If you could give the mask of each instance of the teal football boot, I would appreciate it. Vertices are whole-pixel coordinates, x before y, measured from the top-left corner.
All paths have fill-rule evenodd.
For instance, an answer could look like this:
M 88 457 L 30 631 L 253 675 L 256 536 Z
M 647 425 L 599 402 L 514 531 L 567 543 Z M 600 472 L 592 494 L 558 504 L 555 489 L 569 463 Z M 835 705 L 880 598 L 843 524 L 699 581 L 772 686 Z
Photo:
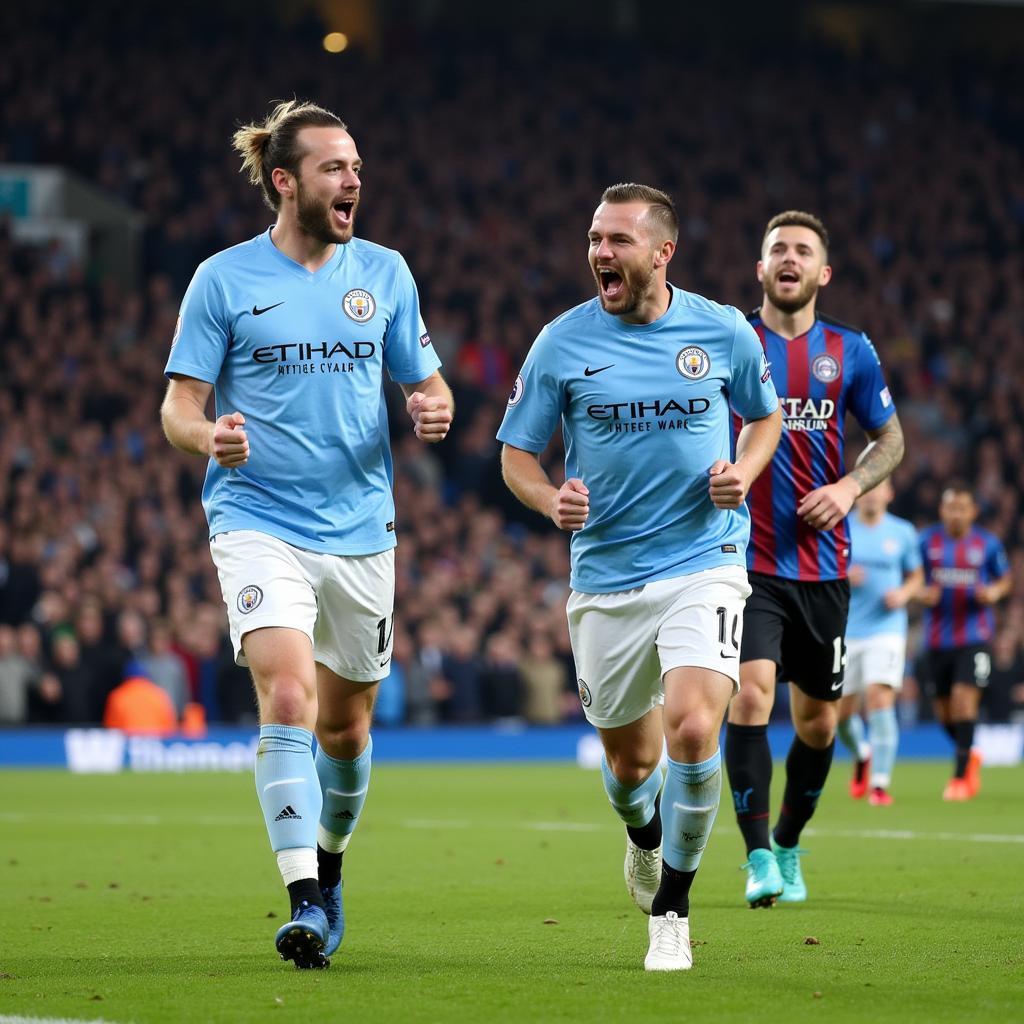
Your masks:
M 807 889 L 801 872 L 800 858 L 806 851 L 797 846 L 789 848 L 780 846 L 772 836 L 772 847 L 783 881 L 783 890 L 779 898 L 779 902 L 793 903 L 807 901 Z
M 784 889 L 783 877 L 775 856 L 771 850 L 760 848 L 750 851 L 748 861 L 743 867 L 747 870 L 747 878 L 745 896 L 751 908 L 764 907 L 771 907 L 782 894 Z

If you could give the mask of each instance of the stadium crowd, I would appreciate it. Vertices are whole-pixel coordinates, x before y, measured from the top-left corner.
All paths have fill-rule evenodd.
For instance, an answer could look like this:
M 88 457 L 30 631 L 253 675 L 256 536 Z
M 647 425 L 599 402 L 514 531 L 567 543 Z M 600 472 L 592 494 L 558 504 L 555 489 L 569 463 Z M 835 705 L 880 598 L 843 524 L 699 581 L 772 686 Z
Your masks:
M 506 41 L 497 47 L 442 45 L 432 37 L 391 39 L 385 64 L 360 55 L 327 56 L 303 27 L 278 34 L 189 32 L 126 4 L 123 20 L 85 14 L 57 41 L 41 13 L 26 13 L 0 67 L 0 160 L 65 166 L 144 213 L 142 283 L 131 291 L 53 246 L 20 245 L 0 221 L 0 722 L 99 721 L 109 692 L 125 675 L 146 674 L 170 694 L 178 714 L 198 702 L 210 721 L 251 721 L 254 707 L 247 674 L 233 664 L 198 492 L 205 466 L 170 449 L 158 426 L 164 364 L 182 292 L 202 258 L 266 229 L 272 217 L 240 175 L 228 141 L 236 122 L 262 115 L 270 98 L 296 94 L 317 99 L 349 121 L 366 163 L 359 233 L 403 252 L 418 279 L 425 318 L 456 396 L 456 426 L 446 443 L 430 451 L 413 439 L 394 388 L 393 425 L 399 536 L 394 670 L 379 697 L 381 721 L 417 723 L 509 718 L 556 723 L 579 713 L 565 619 L 568 539 L 513 502 L 501 485 L 495 434 L 516 369 L 542 323 L 594 292 L 585 260 L 585 231 L 601 188 L 618 179 L 647 181 L 674 193 L 684 225 L 671 279 L 686 288 L 750 309 L 759 297 L 753 270 L 763 225 L 774 212 L 794 205 L 820 213 L 832 231 L 835 279 L 821 300 L 825 311 L 865 328 L 879 348 L 906 433 L 908 455 L 894 478 L 897 513 L 921 525 L 934 519 L 941 486 L 955 473 L 973 481 L 986 525 L 1010 550 L 1017 588 L 1001 612 L 989 718 L 1024 710 L 1024 398 L 1024 105 L 1010 83 L 1019 69 L 934 61 L 896 74 L 872 56 L 853 58 L 818 46 L 779 64 L 643 51 L 622 42 L 618 58 L 637 61 L 627 96 L 616 77 L 592 73 L 607 53 L 600 45 Z M 554 444 L 545 459 L 557 474 L 561 452 Z

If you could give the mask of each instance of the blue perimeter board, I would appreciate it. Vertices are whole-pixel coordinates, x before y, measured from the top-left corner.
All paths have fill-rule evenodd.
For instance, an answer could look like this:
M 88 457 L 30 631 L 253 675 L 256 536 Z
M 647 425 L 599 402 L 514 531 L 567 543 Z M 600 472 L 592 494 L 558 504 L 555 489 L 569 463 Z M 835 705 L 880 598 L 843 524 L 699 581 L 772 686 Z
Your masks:
M 0 729 L 0 767 L 71 768 L 78 771 L 117 771 L 126 769 L 142 771 L 251 770 L 258 732 L 255 727 L 212 727 L 204 737 L 129 737 L 102 729 L 24 728 Z M 501 724 L 485 726 L 414 728 L 378 728 L 374 730 L 374 760 L 378 762 L 476 762 L 573 761 L 595 767 L 601 753 L 595 733 L 585 725 L 542 727 Z M 921 724 L 900 732 L 899 758 L 941 758 L 951 756 L 950 742 L 940 727 L 932 724 Z M 791 727 L 782 724 L 769 727 L 770 743 L 774 758 L 784 758 L 792 738 Z M 1008 753 L 1019 746 L 1024 725 L 998 727 L 1000 746 L 1009 745 Z M 837 744 L 837 758 L 847 758 L 846 752 Z

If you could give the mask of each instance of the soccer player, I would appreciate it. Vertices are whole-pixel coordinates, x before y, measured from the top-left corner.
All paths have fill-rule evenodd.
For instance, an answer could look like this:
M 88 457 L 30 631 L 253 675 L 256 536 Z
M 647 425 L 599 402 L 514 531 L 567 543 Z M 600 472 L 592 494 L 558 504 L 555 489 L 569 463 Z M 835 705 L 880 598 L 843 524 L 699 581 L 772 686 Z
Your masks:
M 718 731 L 737 682 L 742 607 L 749 591 L 743 559 L 750 525 L 743 497 L 774 451 L 781 430 L 778 402 L 759 340 L 739 312 L 667 284 L 666 271 L 676 247 L 678 219 L 670 196 L 642 184 L 618 184 L 605 189 L 589 230 L 589 261 L 599 295 L 557 318 L 541 330 L 515 383 L 499 433 L 505 481 L 518 499 L 571 533 L 571 593 L 567 608 L 581 704 L 604 744 L 603 781 L 611 805 L 626 825 L 626 882 L 631 898 L 650 917 L 647 971 L 685 970 L 692 965 L 688 926 L 689 890 L 718 809 L 721 785 Z M 566 445 L 565 482 L 557 487 L 537 460 L 560 420 Z M 746 421 L 731 460 L 729 402 Z M 666 741 L 669 761 L 664 785 L 659 763 Z
M 838 736 L 856 760 L 849 793 L 858 800 L 870 789 L 869 803 L 880 807 L 893 803 L 889 790 L 898 743 L 898 725 L 895 707 L 896 694 L 902 688 L 908 629 L 907 603 L 917 595 L 924 581 L 916 529 L 911 524 L 886 512 L 895 494 L 887 479 L 858 499 L 848 522 L 851 547 L 851 561 L 848 576 L 852 588 L 846 639 L 847 664 L 839 709 Z M 867 737 L 859 711 L 863 699 L 868 719 Z
M 291 919 L 277 931 L 276 949 L 299 968 L 324 967 L 342 939 L 341 860 L 362 809 L 369 783 L 372 745 L 368 731 L 378 681 L 387 674 L 392 651 L 395 536 L 388 426 L 382 383 L 384 370 L 403 387 L 416 435 L 428 443 L 443 440 L 452 420 L 451 396 L 421 318 L 416 287 L 401 254 L 352 236 L 360 197 L 360 159 L 354 140 L 338 116 L 314 104 L 292 101 L 277 105 L 263 123 L 240 128 L 233 138 L 244 167 L 278 217 L 269 231 L 215 255 L 199 266 L 184 299 L 166 371 L 171 380 L 162 409 L 163 428 L 174 447 L 210 458 L 203 497 L 237 661 L 252 670 L 261 720 L 255 775 L 261 809 L 291 905 Z M 213 422 L 205 414 L 211 389 L 216 400 Z
M 849 598 L 847 571 L 850 546 L 844 520 L 856 498 L 888 477 L 903 456 L 903 434 L 873 346 L 862 332 L 817 313 L 817 294 L 831 279 L 826 228 L 816 216 L 798 211 L 786 211 L 770 219 L 763 238 L 756 274 L 764 289 L 762 306 L 750 316 L 770 364 L 783 412 L 783 435 L 770 469 L 758 478 L 747 498 L 751 513 L 751 542 L 746 555 L 752 594 L 746 606 L 741 655 L 741 687 L 728 715 L 726 761 L 738 823 L 748 851 L 746 897 L 751 907 L 806 900 L 798 840 L 817 803 L 831 764 L 843 680 L 844 644 Z M 778 678 L 789 682 L 794 736 L 786 761 L 786 780 L 781 812 L 770 838 L 768 818 L 772 761 L 766 733 Z M 871 439 L 857 467 L 844 474 L 844 419 L 849 411 Z
M 919 599 L 925 606 L 923 668 L 934 700 L 935 714 L 955 745 L 954 772 L 942 795 L 946 801 L 967 801 L 980 791 L 980 756 L 972 747 L 982 689 L 988 684 L 991 667 L 990 645 L 995 629 L 993 606 L 1010 592 L 1012 581 L 1008 559 L 1002 544 L 991 533 L 974 525 L 978 510 L 971 488 L 962 481 L 952 481 L 941 494 L 939 513 L 941 522 L 923 530 L 919 538 L 926 583 Z

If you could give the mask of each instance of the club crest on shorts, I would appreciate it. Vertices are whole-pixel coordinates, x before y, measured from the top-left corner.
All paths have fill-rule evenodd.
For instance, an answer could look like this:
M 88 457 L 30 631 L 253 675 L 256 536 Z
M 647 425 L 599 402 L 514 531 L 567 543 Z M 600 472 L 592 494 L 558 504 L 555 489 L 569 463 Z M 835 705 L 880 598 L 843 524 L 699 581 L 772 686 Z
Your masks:
M 578 689 L 581 702 L 584 707 L 590 707 L 592 700 L 592 695 L 585 681 L 581 677 L 578 680 Z
M 244 614 L 250 613 L 262 602 L 263 596 L 263 591 L 257 586 L 253 585 L 249 585 L 240 590 L 237 600 L 237 606 L 240 612 Z
M 676 368 L 683 377 L 689 380 L 701 380 L 709 373 L 711 366 L 710 358 L 705 350 L 697 346 L 687 346 L 679 352 L 676 358 Z
M 827 384 L 833 382 L 838 378 L 840 370 L 838 360 L 830 354 L 821 354 L 814 358 L 811 367 L 811 373 L 819 382 Z
M 349 318 L 359 323 L 366 323 L 374 316 L 376 309 L 375 301 L 371 293 L 359 288 L 348 291 L 342 300 L 343 310 Z

